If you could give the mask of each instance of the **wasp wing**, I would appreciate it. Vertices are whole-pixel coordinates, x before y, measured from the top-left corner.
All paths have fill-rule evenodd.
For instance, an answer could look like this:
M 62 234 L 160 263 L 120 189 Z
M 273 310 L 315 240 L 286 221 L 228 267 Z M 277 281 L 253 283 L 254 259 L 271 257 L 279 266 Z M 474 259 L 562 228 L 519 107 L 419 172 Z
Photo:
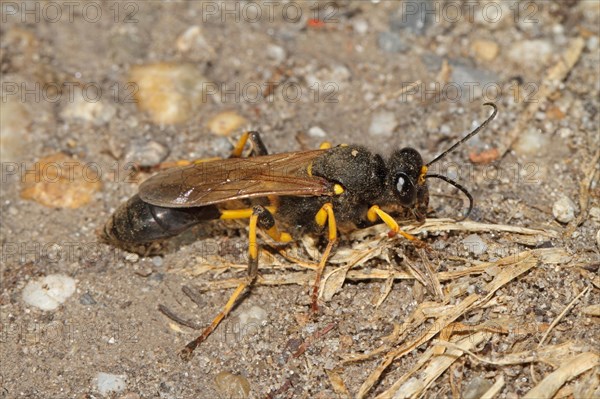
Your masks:
M 312 196 L 333 195 L 333 184 L 323 178 L 308 175 L 308 166 L 317 157 L 324 154 L 326 150 L 308 151 L 285 153 L 246 158 L 230 158 L 214 161 L 196 163 L 188 166 L 171 168 L 155 175 L 143 182 L 139 189 L 140 198 L 145 202 L 158 206 L 174 208 L 203 206 L 238 199 L 279 195 Z

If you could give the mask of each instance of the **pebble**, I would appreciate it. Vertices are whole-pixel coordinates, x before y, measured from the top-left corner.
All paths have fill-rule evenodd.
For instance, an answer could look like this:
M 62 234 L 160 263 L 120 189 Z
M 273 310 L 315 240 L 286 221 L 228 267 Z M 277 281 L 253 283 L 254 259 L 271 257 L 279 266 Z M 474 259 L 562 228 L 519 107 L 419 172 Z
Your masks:
M 106 396 L 115 393 L 119 393 L 125 390 L 126 386 L 126 375 L 119 375 L 101 372 L 98 372 L 95 378 L 96 386 L 100 394 Z
M 284 62 L 287 56 L 286 52 L 284 48 L 280 46 L 272 44 L 268 44 L 266 50 L 267 56 L 271 59 L 278 63 Z
M 493 86 L 498 87 L 499 77 L 493 72 L 470 66 L 460 60 L 453 60 L 450 62 L 451 68 L 451 76 L 450 81 L 459 88 L 463 92 L 459 93 L 449 92 L 449 99 L 454 99 L 454 96 L 460 96 L 459 98 L 466 101 L 471 100 L 473 96 L 478 97 L 484 94 L 492 97 L 495 93 Z M 486 92 L 482 92 L 485 88 Z M 469 93 L 472 89 L 473 93 Z
M 314 126 L 308 129 L 308 135 L 315 138 L 325 138 L 327 135 L 325 131 L 321 128 L 317 126 Z
M 82 295 L 80 299 L 80 303 L 83 305 L 94 305 L 97 303 L 93 297 L 88 293 L 90 292 L 86 292 L 86 293 Z
M 566 196 L 562 195 L 553 205 L 552 210 L 553 215 L 555 219 L 562 223 L 569 223 L 575 218 L 576 206 L 572 200 Z
M 132 141 L 128 146 L 125 152 L 124 157 L 125 162 L 130 162 L 142 167 L 151 167 L 157 165 L 166 159 L 169 153 L 169 149 L 164 144 L 154 141 L 149 141 L 142 139 L 138 139 Z
M 475 234 L 471 234 L 463 239 L 462 242 L 463 246 L 471 253 L 477 256 L 484 254 L 487 250 L 487 245 L 483 239 L 479 235 Z
M 137 263 L 139 260 L 139 255 L 135 253 L 129 253 L 125 256 L 125 260 L 130 263 Z
M 12 162 L 24 160 L 27 156 L 26 146 L 30 131 L 31 119 L 29 111 L 26 104 L 13 97 L 5 94 L 6 100 L 0 101 L 0 130 L 2 133 L 0 136 L 0 158 L 4 162 Z
M 307 73 L 305 77 L 307 84 L 312 90 L 318 90 L 321 92 L 325 93 L 333 90 L 335 94 L 339 93 L 340 88 L 343 88 L 349 81 L 351 77 L 351 72 L 346 66 L 339 64 L 329 67 L 321 68 L 315 72 Z
M 175 124 L 184 122 L 196 114 L 197 109 L 206 100 L 203 93 L 208 82 L 193 64 L 160 62 L 151 64 L 133 66 L 130 71 L 129 79 L 137 85 L 138 90 L 135 97 L 140 110 L 148 113 L 153 122 L 159 124 Z
M 543 150 L 549 143 L 547 136 L 542 134 L 540 130 L 535 128 L 531 127 L 519 136 L 517 140 L 513 146 L 515 152 L 521 155 L 538 155 L 543 152 Z
M 250 389 L 250 384 L 245 377 L 237 375 L 225 371 L 221 371 L 215 378 L 215 384 L 220 397 L 242 399 L 249 397 Z
M 417 35 L 424 35 L 431 25 L 436 13 L 426 12 L 426 10 L 435 10 L 435 5 L 433 0 L 416 0 L 416 1 L 406 2 L 411 7 L 398 7 L 398 11 L 391 16 L 389 22 L 390 28 L 394 31 L 407 30 Z
M 355 18 L 357 19 L 353 19 L 352 24 L 353 30 L 357 33 L 361 35 L 363 35 L 367 33 L 369 28 L 369 24 L 366 20 L 359 18 Z
M 477 376 L 470 381 L 466 384 L 464 389 L 463 396 L 464 399 L 475 399 L 479 398 L 493 386 L 493 382 L 487 379 Z
M 20 194 L 23 199 L 33 200 L 45 206 L 56 208 L 78 208 L 89 203 L 92 199 L 94 194 L 101 189 L 100 170 L 92 164 L 87 165 L 62 153 L 58 153 L 39 160 L 36 164 L 35 173 L 28 173 L 25 177 L 22 190 Z
M 76 286 L 76 280 L 68 276 L 59 274 L 51 274 L 35 281 L 31 281 L 23 288 L 22 297 L 25 303 L 43 310 L 48 311 L 57 309 L 63 303 L 75 292 Z
M 211 59 L 215 54 L 215 50 L 209 43 L 204 36 L 201 27 L 197 25 L 194 25 L 187 28 L 176 40 L 176 46 L 179 51 L 183 53 L 189 53 L 194 56 L 193 59 L 206 60 Z
M 599 229 L 596 235 L 596 243 L 599 249 L 600 249 L 600 231 Z
M 388 53 L 397 53 L 406 52 L 410 47 L 404 42 L 403 38 L 400 33 L 396 32 L 390 32 L 384 31 L 379 34 L 378 39 L 378 45 L 381 50 Z
M 96 126 L 101 126 L 109 122 L 115 116 L 116 112 L 115 106 L 98 98 L 99 94 L 98 90 L 90 89 L 84 92 L 81 88 L 77 87 L 73 90 L 73 95 L 63 107 L 60 113 L 61 118 L 69 122 L 77 122 L 81 121 Z
M 239 317 L 240 325 L 244 326 L 248 324 L 259 325 L 265 325 L 268 319 L 268 315 L 266 310 L 260 307 L 255 305 L 240 314 Z
M 490 61 L 494 60 L 497 56 L 499 52 L 499 47 L 497 43 L 493 41 L 480 39 L 474 41 L 471 47 L 477 58 L 484 61 Z
M 377 136 L 381 136 L 390 137 L 398 123 L 396 116 L 394 112 L 386 111 L 379 111 L 373 115 L 369 129 L 369 134 Z
M 528 65 L 534 67 L 544 66 L 549 60 L 552 54 L 556 52 L 552 45 L 548 41 L 542 40 L 524 40 L 512 44 L 509 49 L 507 55 L 508 59 L 519 65 Z
M 153 265 L 157 267 L 161 267 L 163 264 L 163 258 L 160 256 L 154 256 L 152 259 L 152 261 Z
M 592 53 L 597 52 L 599 47 L 599 40 L 598 36 L 594 35 L 587 39 L 586 44 L 587 50 L 591 52 Z
M 214 134 L 223 136 L 227 136 L 241 127 L 247 123 L 246 119 L 238 114 L 234 111 L 225 111 L 216 115 L 210 119 L 207 125 L 210 131 Z
M 598 222 L 600 222 L 600 207 L 591 207 L 589 210 L 589 217 Z

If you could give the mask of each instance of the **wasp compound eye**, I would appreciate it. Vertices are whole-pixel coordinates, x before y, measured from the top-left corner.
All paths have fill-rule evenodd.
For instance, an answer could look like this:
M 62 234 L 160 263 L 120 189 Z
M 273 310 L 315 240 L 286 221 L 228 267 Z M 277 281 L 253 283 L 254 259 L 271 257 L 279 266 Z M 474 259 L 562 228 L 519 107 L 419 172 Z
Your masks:
M 401 205 L 407 206 L 413 204 L 416 198 L 416 188 L 409 176 L 405 173 L 400 173 L 397 178 L 396 183 L 396 189 L 398 193 Z

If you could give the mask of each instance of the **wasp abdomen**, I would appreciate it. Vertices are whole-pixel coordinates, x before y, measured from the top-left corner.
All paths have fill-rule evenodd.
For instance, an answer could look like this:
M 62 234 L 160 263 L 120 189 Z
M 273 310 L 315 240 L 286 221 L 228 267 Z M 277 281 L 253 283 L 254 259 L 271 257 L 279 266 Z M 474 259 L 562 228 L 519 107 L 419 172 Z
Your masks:
M 117 209 L 105 226 L 104 233 L 107 239 L 115 243 L 147 243 L 172 237 L 201 222 L 219 218 L 220 212 L 216 206 L 212 205 L 188 208 L 168 208 L 152 205 L 141 200 L 140 195 L 135 195 Z

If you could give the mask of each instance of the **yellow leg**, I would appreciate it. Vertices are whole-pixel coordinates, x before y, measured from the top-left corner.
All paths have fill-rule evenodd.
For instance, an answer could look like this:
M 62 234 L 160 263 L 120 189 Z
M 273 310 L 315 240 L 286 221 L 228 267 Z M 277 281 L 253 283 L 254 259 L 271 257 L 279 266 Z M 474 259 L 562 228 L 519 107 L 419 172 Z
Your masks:
M 230 156 L 230 157 L 235 158 L 241 157 L 244 148 L 248 140 L 250 133 L 246 131 L 242 135 L 236 144 Z
M 245 209 L 225 210 L 221 210 L 221 214 L 220 219 L 243 219 L 250 218 L 253 213 L 253 208 L 243 208 Z M 264 207 L 270 212 L 273 213 L 276 211 L 276 207 L 272 206 L 268 206 Z
M 180 353 L 180 357 L 185 361 L 189 361 L 193 357 L 193 352 L 196 348 L 199 345 L 208 338 L 208 337 L 220 323 L 229 313 L 233 307 L 237 299 L 248 285 L 247 281 L 239 284 L 235 291 L 231 296 L 221 312 L 215 317 L 209 326 L 205 329 L 201 335 L 194 340 L 188 343 Z
M 315 221 L 318 225 L 323 226 L 327 223 L 328 225 L 328 244 L 322 256 L 316 271 L 315 281 L 313 285 L 312 296 L 312 303 L 311 308 L 315 314 L 318 310 L 318 297 L 320 282 L 327 260 L 334 245 L 337 239 L 337 227 L 332 205 L 329 203 L 325 203 L 315 216 Z
M 221 217 L 225 219 L 242 218 L 249 218 L 248 276 L 246 281 L 240 283 L 232 294 L 224 307 L 218 315 L 214 318 L 209 326 L 194 340 L 187 344 L 185 348 L 181 351 L 180 356 L 183 360 L 187 361 L 191 359 L 195 348 L 208 338 L 221 322 L 229 313 L 244 290 L 252 285 L 258 274 L 258 261 L 259 253 L 257 239 L 257 229 L 259 222 L 259 216 L 263 215 L 263 224 L 266 217 L 273 224 L 271 210 L 264 210 L 272 207 L 262 207 L 258 206 L 251 209 L 229 210 L 224 210 Z M 274 224 L 266 231 L 270 236 L 277 241 L 286 242 L 291 240 L 291 236 L 287 233 L 279 232 Z
M 332 147 L 332 144 L 330 142 L 326 141 L 325 141 L 320 144 L 319 149 L 328 149 Z
M 379 218 L 390 228 L 390 232 L 388 234 L 391 238 L 397 234 L 401 235 L 407 239 L 414 242 L 417 246 L 426 246 L 425 243 L 414 236 L 401 230 L 397 222 L 388 214 L 382 210 L 377 205 L 373 205 L 367 212 L 367 219 L 372 222 L 376 222 Z

